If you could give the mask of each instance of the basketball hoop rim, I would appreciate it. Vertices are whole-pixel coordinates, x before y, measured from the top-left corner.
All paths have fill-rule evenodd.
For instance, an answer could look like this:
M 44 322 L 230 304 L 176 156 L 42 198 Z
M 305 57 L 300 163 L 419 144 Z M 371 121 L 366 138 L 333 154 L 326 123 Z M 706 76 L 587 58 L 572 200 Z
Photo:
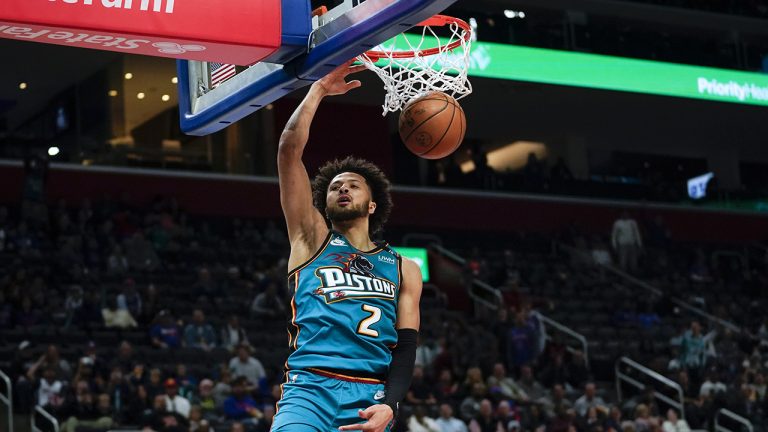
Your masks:
M 419 23 L 415 26 L 428 27 L 441 27 L 455 23 L 460 28 L 463 30 L 462 37 L 445 46 L 440 46 L 417 51 L 368 51 L 363 54 L 373 61 L 384 58 L 409 58 L 430 56 L 453 50 L 463 44 L 469 43 L 471 38 L 471 28 L 469 24 L 462 19 L 445 15 L 438 14 Z

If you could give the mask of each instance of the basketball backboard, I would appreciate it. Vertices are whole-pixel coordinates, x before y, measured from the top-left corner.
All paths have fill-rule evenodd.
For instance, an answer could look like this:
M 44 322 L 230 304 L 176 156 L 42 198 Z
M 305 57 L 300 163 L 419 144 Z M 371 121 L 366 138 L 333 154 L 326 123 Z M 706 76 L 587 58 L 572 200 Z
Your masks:
M 218 63 L 178 60 L 180 117 L 182 131 L 192 135 L 206 135 L 217 131 L 295 90 L 314 82 L 341 64 L 386 41 L 450 6 L 455 0 L 348 0 L 319 16 L 312 16 L 310 0 L 282 0 L 281 14 L 282 30 L 281 46 L 271 55 L 257 63 L 236 68 Z M 259 31 L 256 29 L 234 29 L 234 31 Z

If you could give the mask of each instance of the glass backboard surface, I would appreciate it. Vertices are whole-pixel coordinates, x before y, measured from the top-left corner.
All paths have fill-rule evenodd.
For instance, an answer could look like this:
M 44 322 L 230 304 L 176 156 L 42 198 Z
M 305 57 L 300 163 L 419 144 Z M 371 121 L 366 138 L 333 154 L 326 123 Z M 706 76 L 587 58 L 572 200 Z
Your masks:
M 457 0 L 347 0 L 322 15 L 312 17 L 310 0 L 282 0 L 282 47 L 264 61 L 252 65 L 235 67 L 204 62 L 182 60 L 178 62 L 181 130 L 190 135 L 206 135 L 217 131 L 295 90 L 312 83 L 346 61 L 357 56 L 447 8 Z

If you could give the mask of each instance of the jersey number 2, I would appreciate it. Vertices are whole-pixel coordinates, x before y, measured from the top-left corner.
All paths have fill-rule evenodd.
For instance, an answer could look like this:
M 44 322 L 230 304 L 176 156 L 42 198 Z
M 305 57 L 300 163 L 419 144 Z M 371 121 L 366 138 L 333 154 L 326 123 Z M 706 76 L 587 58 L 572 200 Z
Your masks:
M 379 332 L 370 328 L 374 324 L 381 320 L 381 309 L 377 307 L 366 304 L 362 304 L 362 310 L 371 314 L 370 316 L 362 320 L 359 324 L 356 333 L 371 337 L 379 337 Z

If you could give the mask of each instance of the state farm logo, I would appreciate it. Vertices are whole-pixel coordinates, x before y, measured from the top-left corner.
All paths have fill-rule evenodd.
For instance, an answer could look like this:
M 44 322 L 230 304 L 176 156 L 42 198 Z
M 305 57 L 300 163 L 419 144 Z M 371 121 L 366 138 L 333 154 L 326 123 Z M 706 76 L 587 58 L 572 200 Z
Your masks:
M 191 44 L 180 44 L 175 42 L 165 41 L 152 43 L 145 39 L 131 39 L 123 37 L 65 31 L 55 31 L 45 28 L 36 28 L 5 25 L 0 25 L 0 37 L 9 37 L 25 40 L 37 40 L 60 44 L 70 44 L 82 47 L 99 47 L 114 50 L 129 50 L 142 49 L 149 44 L 162 54 L 175 55 L 190 52 L 197 52 L 206 50 L 206 46 Z
M 139 5 L 138 10 L 143 11 L 149 11 L 149 7 L 151 2 L 153 12 L 159 12 L 163 11 L 168 14 L 174 13 L 174 0 L 96 0 L 98 5 L 99 1 L 104 8 L 127 9 L 131 10 L 135 8 L 134 1 Z M 77 4 L 81 2 L 81 0 L 60 0 L 65 3 L 70 4 Z M 82 0 L 82 5 L 92 6 L 94 1 L 95 0 Z M 59 0 L 49 0 L 49 2 L 55 2 Z M 165 8 L 162 7 L 165 2 Z
M 202 51 L 206 49 L 204 46 L 196 45 L 192 45 L 188 44 L 182 45 L 172 42 L 157 42 L 152 44 L 152 46 L 156 47 L 160 53 L 171 54 L 182 54 L 188 52 L 188 51 L 193 52 Z

